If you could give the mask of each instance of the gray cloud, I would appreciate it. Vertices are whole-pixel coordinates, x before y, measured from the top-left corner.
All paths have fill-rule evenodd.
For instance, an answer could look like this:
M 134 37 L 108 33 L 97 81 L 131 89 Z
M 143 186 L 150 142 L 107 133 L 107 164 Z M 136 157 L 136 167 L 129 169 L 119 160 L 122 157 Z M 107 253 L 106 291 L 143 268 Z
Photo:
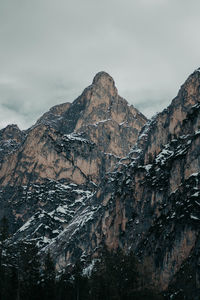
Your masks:
M 149 117 L 167 106 L 178 91 L 179 87 L 193 70 L 199 66 L 200 40 L 198 33 L 200 26 L 200 0 L 104 0 L 100 1 L 94 0 L 33 0 L 6 1 L 0 0 L 0 111 L 1 115 L 0 128 L 10 123 L 18 123 L 21 128 L 26 128 L 34 123 L 39 116 L 53 105 L 67 101 L 73 101 L 92 80 L 97 71 L 105 70 L 114 78 L 120 94 Z

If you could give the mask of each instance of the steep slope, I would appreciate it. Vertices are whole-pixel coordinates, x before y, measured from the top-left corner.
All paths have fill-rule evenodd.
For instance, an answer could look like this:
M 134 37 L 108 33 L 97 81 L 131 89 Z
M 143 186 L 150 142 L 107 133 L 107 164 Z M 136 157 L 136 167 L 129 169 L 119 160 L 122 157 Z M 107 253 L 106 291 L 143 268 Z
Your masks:
M 114 156 L 123 157 L 129 152 L 131 146 L 136 140 L 140 130 L 146 121 L 145 117 L 118 95 L 113 79 L 106 72 L 100 72 L 95 77 L 92 85 L 84 90 L 83 94 L 79 97 L 71 104 L 67 103 L 53 108 L 36 122 L 36 124 L 26 132 L 26 138 L 20 146 L 18 150 L 11 153 L 1 165 L 0 176 L 2 185 L 11 184 L 28 184 L 30 176 L 40 181 L 44 178 L 58 179 L 67 178 L 79 184 L 86 183 L 86 177 L 97 183 L 101 175 L 101 167 L 103 158 L 105 159 L 109 169 L 116 160 Z M 95 146 L 96 150 L 92 151 Z
M 110 249 L 116 249 L 118 246 L 128 250 L 133 249 L 141 259 L 149 257 L 154 271 L 154 280 L 162 290 L 170 286 L 174 287 L 173 282 L 184 267 L 188 260 L 192 261 L 190 273 L 192 271 L 190 286 L 181 284 L 179 279 L 179 285 L 187 293 L 193 292 L 194 300 L 199 290 L 199 275 L 198 260 L 194 260 L 199 254 L 200 196 L 199 175 L 200 163 L 200 130 L 200 99 L 199 95 L 200 73 L 197 69 L 187 80 L 169 107 L 151 120 L 144 128 L 128 158 L 122 159 L 115 171 L 107 174 L 97 191 L 74 216 L 65 229 L 45 250 L 50 249 L 54 255 L 58 268 L 62 268 L 68 261 L 74 261 L 78 257 L 87 255 L 95 257 L 105 242 Z
M 2 163 L 5 156 L 12 152 L 16 151 L 21 144 L 24 138 L 25 138 L 25 134 L 21 131 L 20 130 L 17 125 L 8 125 L 8 126 L 0 131 L 0 163 Z
M 119 96 L 113 79 L 106 72 L 100 72 L 95 77 L 91 86 L 87 87 L 84 91 L 81 96 L 76 99 L 71 105 L 68 103 L 53 107 L 49 112 L 39 119 L 38 123 L 48 124 L 55 129 L 64 134 L 70 134 L 71 132 L 84 133 L 87 138 L 97 144 L 101 151 L 122 157 L 128 154 L 131 147 L 135 142 L 140 131 L 147 119 L 136 109 L 128 104 L 127 101 Z
M 126 101 L 119 97 L 112 78 L 104 72 L 97 74 L 91 86 L 84 90 L 83 94 L 72 103 L 56 107 L 46 114 L 26 133 L 26 137 L 19 148 L 10 154 L 6 163 L 2 162 L 2 189 L 1 203 L 9 203 L 23 225 L 13 236 L 12 241 L 35 238 L 41 248 L 41 255 L 50 250 L 54 258 L 58 271 L 71 262 L 75 262 L 78 258 L 91 259 L 97 256 L 105 243 L 111 249 L 123 248 L 128 252 L 131 248 L 141 260 L 148 259 L 151 263 L 153 274 L 153 281 L 163 290 L 167 290 L 172 300 L 175 295 L 183 293 L 196 300 L 199 294 L 200 286 L 199 252 L 200 200 L 200 72 L 198 68 L 186 81 L 169 107 L 146 123 L 139 136 L 139 132 L 146 120 L 137 110 L 128 106 Z M 28 172 L 20 170 L 33 161 L 40 160 L 41 155 L 46 158 L 44 166 L 36 165 L 30 176 Z M 79 175 L 73 175 L 69 165 L 66 171 L 62 171 L 63 165 L 67 165 L 67 160 L 71 159 Z M 10 174 L 6 166 L 15 155 L 18 164 Z M 15 199 L 14 193 L 10 190 L 11 186 L 22 190 Z M 29 162 L 28 150 L 31 144 L 33 154 Z M 24 180 L 25 184 L 21 187 L 23 180 L 14 182 L 15 176 Z M 24 175 L 20 178 L 20 171 Z M 27 159 L 20 160 L 22 156 Z
M 145 123 L 147 119 L 133 107 L 128 105 L 127 101 L 119 96 L 113 80 L 106 72 L 100 72 L 95 77 L 91 86 L 85 89 L 82 94 L 72 103 L 66 103 L 53 107 L 38 120 L 35 125 L 25 132 L 21 132 L 16 126 L 10 126 L 0 131 L 1 145 L 0 177 L 1 191 L 0 195 L 1 211 L 1 216 L 8 215 L 13 225 L 13 231 L 39 210 L 53 211 L 56 207 L 56 203 L 52 203 L 51 207 L 47 209 L 48 204 L 52 198 L 42 191 L 52 190 L 50 182 L 54 181 L 54 194 L 60 194 L 59 182 L 65 185 L 75 184 L 76 190 L 78 185 L 82 189 L 92 194 L 105 172 L 111 170 L 120 158 L 128 153 L 133 142 L 137 139 L 139 132 Z M 74 202 L 73 195 L 68 197 Z

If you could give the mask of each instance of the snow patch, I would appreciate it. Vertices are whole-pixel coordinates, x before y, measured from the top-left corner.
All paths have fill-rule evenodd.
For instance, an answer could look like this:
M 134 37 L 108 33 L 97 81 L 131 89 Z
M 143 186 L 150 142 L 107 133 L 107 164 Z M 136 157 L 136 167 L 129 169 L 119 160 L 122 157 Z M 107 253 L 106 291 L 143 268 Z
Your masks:
M 190 217 L 191 219 L 196 220 L 200 220 L 199 218 L 191 214 Z
M 29 226 L 30 228 L 30 225 L 34 218 L 34 216 L 30 218 L 18 231 L 20 232 L 25 231 Z
M 144 169 L 145 168 L 148 173 L 151 168 L 152 168 L 152 164 L 146 164 L 148 165 L 144 165 Z
M 193 194 L 192 197 L 198 197 L 200 193 L 200 192 L 197 192 Z
M 82 275 L 83 274 L 85 276 L 86 276 L 90 277 L 95 264 L 96 260 L 92 260 L 92 263 L 91 261 L 90 265 L 83 269 Z

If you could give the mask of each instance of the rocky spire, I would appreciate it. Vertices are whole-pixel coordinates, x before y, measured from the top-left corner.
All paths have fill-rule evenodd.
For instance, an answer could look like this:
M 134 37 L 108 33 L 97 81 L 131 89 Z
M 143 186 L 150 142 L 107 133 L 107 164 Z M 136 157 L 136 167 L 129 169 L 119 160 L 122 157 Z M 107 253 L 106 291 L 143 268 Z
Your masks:
M 118 92 L 113 79 L 109 74 L 103 71 L 97 73 L 94 78 L 92 84 L 98 87 L 108 91 L 112 96 L 117 96 Z

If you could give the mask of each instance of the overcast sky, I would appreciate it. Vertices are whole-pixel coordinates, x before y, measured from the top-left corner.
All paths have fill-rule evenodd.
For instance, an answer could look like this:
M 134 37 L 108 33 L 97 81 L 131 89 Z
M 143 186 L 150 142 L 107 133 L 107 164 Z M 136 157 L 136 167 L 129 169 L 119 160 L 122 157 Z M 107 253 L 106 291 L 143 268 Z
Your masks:
M 56 104 L 66 102 L 72 102 L 82 91 L 86 86 L 90 85 L 95 74 L 100 71 L 106 71 L 114 78 L 119 93 L 148 117 L 168 106 L 171 101 L 176 95 L 180 86 L 193 71 L 200 66 L 200 0 L 33 0 L 0 0 L 0 129 L 10 123 L 17 123 L 22 130 L 33 124 L 40 115 Z

